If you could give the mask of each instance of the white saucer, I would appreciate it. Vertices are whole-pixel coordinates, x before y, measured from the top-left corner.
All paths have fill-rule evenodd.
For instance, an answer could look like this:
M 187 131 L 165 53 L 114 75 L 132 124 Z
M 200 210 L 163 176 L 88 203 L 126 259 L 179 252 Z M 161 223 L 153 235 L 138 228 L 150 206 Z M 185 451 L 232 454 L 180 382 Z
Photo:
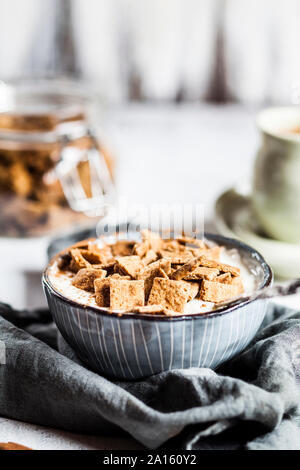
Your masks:
M 260 252 L 273 269 L 276 275 L 285 278 L 296 278 L 300 277 L 300 245 L 283 242 L 269 238 L 265 235 L 255 219 L 251 207 L 250 192 L 246 186 L 243 186 L 230 189 L 221 195 L 216 202 L 215 206 L 216 224 L 217 228 L 221 234 L 234 238 L 237 238 L 252 246 Z

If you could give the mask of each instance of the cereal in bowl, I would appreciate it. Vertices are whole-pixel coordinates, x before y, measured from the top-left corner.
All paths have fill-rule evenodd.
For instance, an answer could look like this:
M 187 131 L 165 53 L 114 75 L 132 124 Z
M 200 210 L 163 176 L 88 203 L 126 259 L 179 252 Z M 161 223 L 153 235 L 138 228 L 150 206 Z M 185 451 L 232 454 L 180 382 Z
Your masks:
M 251 289 L 251 275 L 240 259 L 236 250 L 233 255 L 223 247 L 205 241 L 182 236 L 175 239 L 163 239 L 157 234 L 144 229 L 139 242 L 118 239 L 113 243 L 109 243 L 102 239 L 85 240 L 70 247 L 56 257 L 50 266 L 49 277 L 53 287 L 65 296 L 82 304 L 118 312 L 128 312 L 153 315 L 176 315 L 202 313 L 213 310 L 219 303 L 236 297 Z

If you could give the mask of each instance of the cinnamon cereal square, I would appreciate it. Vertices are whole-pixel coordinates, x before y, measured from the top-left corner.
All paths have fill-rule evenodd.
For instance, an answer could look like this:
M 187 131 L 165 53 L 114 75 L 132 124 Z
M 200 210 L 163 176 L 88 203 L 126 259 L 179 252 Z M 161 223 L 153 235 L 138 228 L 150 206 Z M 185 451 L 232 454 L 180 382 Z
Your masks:
M 218 275 L 219 274 L 219 270 L 215 268 L 198 267 L 184 277 L 185 280 L 200 280 L 204 279 L 211 280 L 215 279 Z
M 200 286 L 199 283 L 195 282 L 189 282 L 181 281 L 184 283 L 183 288 L 185 288 L 187 290 L 188 294 L 188 302 L 194 299 L 197 295 L 199 291 Z
M 144 280 L 145 297 L 145 301 L 147 301 L 149 297 L 150 293 L 153 283 L 154 279 L 158 277 L 168 279 L 168 277 L 164 270 L 158 266 L 151 269 L 147 269 L 140 274 L 138 275 L 138 279 L 143 280 Z
M 230 273 L 225 273 L 218 275 L 215 279 L 216 282 L 224 283 L 226 284 L 230 284 L 232 279 L 232 277 Z
M 117 258 L 116 262 L 116 266 L 118 269 L 118 271 L 130 276 L 133 278 L 137 278 L 136 277 L 141 270 L 144 269 L 144 265 L 141 260 L 139 256 L 135 255 L 131 255 L 133 256 L 126 256 L 118 258 Z
M 76 248 L 70 250 L 71 260 L 70 264 L 70 268 L 73 272 L 77 272 L 81 269 L 83 268 L 87 268 L 91 267 L 91 264 L 83 257 L 80 249 Z
M 187 289 L 185 281 L 178 281 L 167 279 L 159 278 L 155 278 L 153 284 L 148 301 L 148 305 L 162 305 L 162 307 L 169 310 L 173 310 L 180 313 L 183 313 L 186 304 L 191 295 L 191 291 Z
M 159 260 L 151 263 L 138 273 L 137 278 L 145 280 L 146 278 L 150 276 L 152 272 L 156 271 L 158 269 L 162 269 L 168 276 L 171 272 L 171 264 L 170 260 L 161 259 Z
M 182 237 L 178 237 L 177 240 L 180 244 L 182 244 L 186 246 L 195 247 L 203 249 L 206 249 L 204 241 L 198 238 L 194 238 L 185 236 L 180 236 Z
M 117 257 L 118 256 L 128 256 L 132 255 L 133 249 L 135 243 L 131 241 L 123 240 L 118 240 L 115 244 L 111 245 L 110 245 L 112 252 L 113 256 Z
M 154 250 L 150 249 L 151 250 L 148 250 L 144 257 L 143 256 L 142 260 L 145 266 L 151 263 L 156 261 L 158 257 Z
M 96 246 L 90 246 L 89 249 L 82 249 L 81 252 L 82 256 L 89 262 L 92 264 L 103 265 L 109 263 L 111 263 L 113 259 L 112 253 L 110 247 L 99 248 Z
M 190 261 L 193 257 L 192 253 L 188 252 L 185 253 L 175 252 L 164 250 L 160 250 L 158 255 L 162 258 L 170 260 L 171 264 L 184 264 Z
M 110 309 L 117 310 L 128 310 L 133 308 L 136 306 L 144 306 L 144 281 L 140 280 L 126 280 L 110 279 Z
M 111 275 L 108 277 L 111 279 L 130 280 L 131 280 L 131 276 L 123 275 L 122 275 L 118 273 L 115 273 Z
M 72 258 L 69 252 L 66 252 L 59 255 L 57 263 L 58 268 L 63 271 L 66 270 L 67 270 L 70 268 L 70 264 L 72 260 Z
M 183 265 L 178 267 L 171 275 L 171 279 L 176 280 L 180 280 L 186 277 L 191 273 L 198 267 L 200 258 L 196 257 L 197 258 L 193 258 Z
M 203 301 L 207 301 L 216 303 L 224 301 L 236 297 L 239 293 L 239 286 L 217 282 L 205 280 L 203 280 L 201 286 L 200 293 L 200 297 Z
M 98 306 L 103 307 L 109 307 L 110 305 L 110 282 L 111 282 L 110 278 L 106 278 L 102 279 L 95 279 L 94 283 L 95 297 L 96 302 Z
M 229 273 L 233 276 L 239 276 L 240 274 L 240 269 L 237 267 L 209 259 L 207 259 L 206 255 L 201 257 L 200 257 L 198 265 L 201 266 L 206 267 L 215 268 L 219 269 L 220 272 L 225 273 Z
M 107 273 L 105 270 L 89 268 L 83 268 L 79 270 L 75 276 L 72 281 L 72 285 L 80 289 L 86 290 L 87 291 L 94 292 L 94 283 L 95 279 L 104 279 Z
M 149 249 L 150 245 L 148 241 L 143 241 L 145 242 L 140 242 L 135 244 L 133 248 L 133 254 L 137 255 L 141 258 L 144 257 Z

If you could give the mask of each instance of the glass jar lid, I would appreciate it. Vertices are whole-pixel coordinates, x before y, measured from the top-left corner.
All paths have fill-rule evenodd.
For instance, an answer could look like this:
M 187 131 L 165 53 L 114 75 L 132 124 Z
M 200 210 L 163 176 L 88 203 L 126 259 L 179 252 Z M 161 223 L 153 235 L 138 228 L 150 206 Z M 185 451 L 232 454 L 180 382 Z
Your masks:
M 85 134 L 88 108 L 90 107 L 92 98 L 83 85 L 71 81 L 45 80 L 33 81 L 0 82 L 0 139 L 27 142 L 37 141 L 42 142 L 56 142 L 60 140 L 66 135 L 70 138 L 79 138 Z

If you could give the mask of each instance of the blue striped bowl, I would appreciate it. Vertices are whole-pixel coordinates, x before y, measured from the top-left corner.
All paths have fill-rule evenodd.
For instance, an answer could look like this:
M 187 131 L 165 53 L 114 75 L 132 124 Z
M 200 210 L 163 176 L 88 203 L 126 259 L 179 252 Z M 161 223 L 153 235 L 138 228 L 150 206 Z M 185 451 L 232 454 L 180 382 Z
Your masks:
M 168 317 L 129 313 L 119 316 L 94 307 L 86 307 L 63 296 L 51 286 L 46 269 L 43 278 L 43 284 L 49 307 L 57 326 L 65 340 L 76 352 L 82 361 L 99 373 L 119 379 L 140 379 L 166 370 L 196 367 L 208 367 L 213 369 L 245 349 L 260 327 L 266 312 L 267 300 L 244 301 L 208 314 L 198 314 L 173 317 Z M 207 234 L 206 238 L 230 249 L 237 248 L 243 260 L 255 271 L 258 278 L 258 289 L 265 287 L 272 283 L 272 271 L 258 252 L 241 242 L 217 235 Z

